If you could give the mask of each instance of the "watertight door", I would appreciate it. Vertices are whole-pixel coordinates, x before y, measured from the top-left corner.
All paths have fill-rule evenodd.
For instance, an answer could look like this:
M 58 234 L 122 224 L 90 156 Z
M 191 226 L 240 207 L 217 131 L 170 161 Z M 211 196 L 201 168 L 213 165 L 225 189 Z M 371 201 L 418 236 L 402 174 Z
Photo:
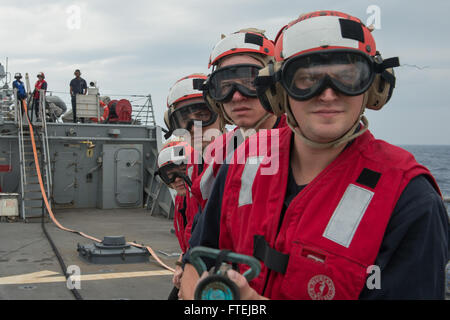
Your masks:
M 141 202 L 143 192 L 142 177 L 142 150 L 138 150 L 138 148 L 132 147 L 125 147 L 127 148 L 122 148 L 117 151 L 115 157 L 116 170 L 115 193 L 117 203 L 121 206 L 138 206 Z
M 107 209 L 129 207 L 137 207 L 142 206 L 144 192 L 142 183 L 143 177 L 143 144 L 104 144 L 102 155 L 103 159 L 102 168 L 102 173 L 100 191 L 101 195 L 99 207 L 103 209 Z

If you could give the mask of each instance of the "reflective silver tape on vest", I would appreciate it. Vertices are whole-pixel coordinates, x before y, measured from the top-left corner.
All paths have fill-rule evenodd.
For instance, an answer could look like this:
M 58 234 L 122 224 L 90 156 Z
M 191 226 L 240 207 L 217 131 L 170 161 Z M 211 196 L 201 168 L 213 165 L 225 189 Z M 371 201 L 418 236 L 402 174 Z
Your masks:
M 192 181 L 193 170 L 194 168 L 195 167 L 191 166 L 187 169 L 188 176 L 191 181 Z M 191 188 L 189 188 L 189 192 L 191 197 L 193 196 L 191 190 Z
M 205 171 L 202 176 L 200 183 L 200 189 L 202 194 L 202 198 L 205 200 L 209 199 L 209 196 L 212 190 L 212 188 L 216 178 L 213 174 L 213 169 L 214 161 Z M 228 164 L 233 163 L 234 149 L 230 148 L 227 148 L 227 155 L 224 163 Z
M 191 166 L 187 169 L 188 177 L 192 180 L 193 171 L 194 167 L 192 166 Z
M 348 248 L 359 225 L 365 213 L 374 194 L 372 191 L 350 184 L 347 188 L 343 196 L 333 214 L 327 226 L 323 235 L 326 238 Z
M 215 178 L 213 174 L 213 167 L 214 163 L 211 163 L 211 164 L 204 172 L 200 181 L 200 191 L 201 189 L 202 198 L 205 200 L 209 199 L 209 195 L 210 195 Z
M 254 157 L 249 157 L 246 162 L 242 175 L 241 180 L 241 186 L 239 194 L 239 207 L 248 204 L 252 204 L 252 188 L 256 174 L 258 170 L 260 165 L 264 158 L 264 156 L 258 156 Z

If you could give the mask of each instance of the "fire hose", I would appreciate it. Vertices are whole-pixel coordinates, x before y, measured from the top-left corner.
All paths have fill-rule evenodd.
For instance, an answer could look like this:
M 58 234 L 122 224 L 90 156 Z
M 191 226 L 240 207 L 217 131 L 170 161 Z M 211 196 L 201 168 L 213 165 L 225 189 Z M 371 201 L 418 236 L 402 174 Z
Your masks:
M 29 124 L 30 135 L 32 146 L 34 159 L 36 167 L 36 171 L 38 178 L 40 189 L 46 209 L 53 223 L 60 229 L 69 232 L 77 234 L 85 238 L 92 240 L 96 242 L 101 243 L 102 241 L 92 236 L 85 234 L 85 233 L 67 228 L 60 224 L 55 217 L 53 212 L 50 206 L 45 190 L 42 177 L 38 159 L 34 134 L 33 126 L 30 120 L 27 116 L 28 126 Z M 129 245 L 140 248 L 146 249 L 155 260 L 163 267 L 172 272 L 175 272 L 175 270 L 164 263 L 160 259 L 156 254 L 153 249 L 149 246 L 141 245 L 134 242 L 128 242 Z M 24 114 L 28 116 L 27 104 L 25 100 L 23 100 Z
M 208 269 L 202 258 L 210 258 L 215 260 L 216 264 L 209 272 L 208 276 L 199 282 L 195 291 L 194 296 L 195 300 L 240 300 L 239 290 L 234 282 L 229 279 L 226 272 L 233 267 L 228 263 L 236 264 L 238 263 L 247 265 L 251 267 L 242 274 L 249 281 L 257 277 L 261 269 L 260 262 L 254 257 L 246 255 L 240 254 L 225 250 L 219 250 L 200 246 L 192 249 L 190 256 L 191 262 L 200 276 Z

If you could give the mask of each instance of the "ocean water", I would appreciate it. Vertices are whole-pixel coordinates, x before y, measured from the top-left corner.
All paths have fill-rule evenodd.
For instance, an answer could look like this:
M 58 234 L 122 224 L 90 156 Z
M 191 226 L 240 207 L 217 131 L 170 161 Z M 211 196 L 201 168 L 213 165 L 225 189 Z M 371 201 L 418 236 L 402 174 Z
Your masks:
M 417 161 L 429 169 L 435 178 L 440 188 L 442 193 L 445 198 L 450 198 L 450 145 L 400 145 L 400 146 L 413 154 Z M 450 213 L 450 204 L 446 202 L 447 211 Z

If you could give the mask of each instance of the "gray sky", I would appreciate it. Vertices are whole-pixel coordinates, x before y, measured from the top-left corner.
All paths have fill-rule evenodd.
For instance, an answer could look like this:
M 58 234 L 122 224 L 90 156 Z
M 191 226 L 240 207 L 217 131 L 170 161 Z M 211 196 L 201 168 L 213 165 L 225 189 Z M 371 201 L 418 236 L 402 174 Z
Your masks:
M 370 127 L 376 137 L 395 144 L 450 144 L 450 110 L 447 95 L 449 91 L 450 69 L 449 19 L 450 1 L 443 0 L 429 1 L 373 1 L 357 0 L 345 1 L 317 0 L 313 1 L 271 0 L 184 1 L 180 0 L 151 1 L 137 0 L 106 0 L 74 1 L 70 0 L 18 1 L 0 0 L 0 62 L 5 65 L 5 58 L 9 57 L 9 72 L 30 73 L 32 84 L 38 71 L 43 71 L 49 84 L 49 90 L 66 92 L 74 70 L 79 68 L 87 81 L 96 80 L 102 94 L 151 94 L 158 125 L 164 126 L 163 118 L 168 90 L 176 80 L 189 74 L 199 72 L 208 73 L 207 65 L 210 52 L 222 33 L 228 34 L 246 27 L 254 27 L 266 30 L 267 36 L 273 39 L 280 28 L 303 13 L 323 9 L 342 11 L 356 16 L 365 22 L 374 17 L 380 28 L 374 31 L 377 47 L 385 58 L 399 56 L 402 67 L 396 69 L 397 83 L 393 98 L 381 111 L 366 111 Z M 378 6 L 379 16 L 373 11 L 367 12 L 368 6 Z M 79 20 L 76 19 L 76 11 L 71 11 L 72 5 L 79 9 Z M 65 101 L 69 102 L 69 95 L 59 94 Z

